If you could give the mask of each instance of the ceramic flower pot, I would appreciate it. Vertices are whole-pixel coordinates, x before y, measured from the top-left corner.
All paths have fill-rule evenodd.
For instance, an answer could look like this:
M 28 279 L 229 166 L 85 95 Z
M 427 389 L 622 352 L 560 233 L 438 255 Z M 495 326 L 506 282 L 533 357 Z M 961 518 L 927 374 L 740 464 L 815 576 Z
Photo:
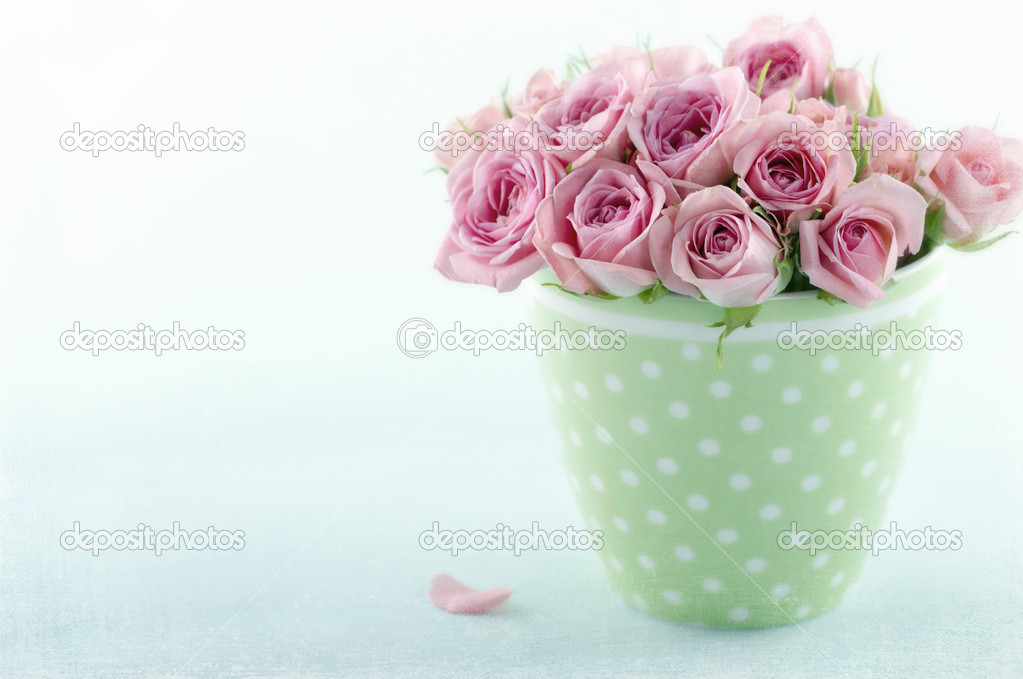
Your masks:
M 624 348 L 548 350 L 539 361 L 571 483 L 588 528 L 603 531 L 602 559 L 612 586 L 630 606 L 662 618 L 719 627 L 762 627 L 793 623 L 835 608 L 858 577 L 870 552 L 862 549 L 826 549 L 816 553 L 781 536 L 796 523 L 799 531 L 851 531 L 857 525 L 879 529 L 908 446 L 931 351 L 917 347 L 927 325 L 936 328 L 940 288 L 944 281 L 944 256 L 940 249 L 897 272 L 887 298 L 864 310 L 844 304 L 830 306 L 810 293 L 790 293 L 767 300 L 751 328 L 740 328 L 724 342 L 724 362 L 719 372 L 714 357 L 719 330 L 705 327 L 721 319 L 721 311 L 707 302 L 671 295 L 647 306 L 635 298 L 610 301 L 576 297 L 539 283 L 554 280 L 539 274 L 527 282 L 533 325 L 538 329 L 624 331 Z M 799 331 L 844 331 L 847 339 L 861 326 L 905 333 L 898 347 L 880 352 L 864 343 L 814 351 L 794 347 L 793 320 Z

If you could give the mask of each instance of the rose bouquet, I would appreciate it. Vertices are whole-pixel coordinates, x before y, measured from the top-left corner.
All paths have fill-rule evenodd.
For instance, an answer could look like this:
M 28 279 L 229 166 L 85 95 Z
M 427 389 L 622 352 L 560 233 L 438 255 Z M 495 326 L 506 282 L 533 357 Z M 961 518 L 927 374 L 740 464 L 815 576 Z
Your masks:
M 884 111 L 876 85 L 859 70 L 834 67 L 831 42 L 815 19 L 788 26 L 775 16 L 755 20 L 744 35 L 727 44 L 719 68 L 692 45 L 650 49 L 615 48 L 595 58 L 574 57 L 565 82 L 548 70 L 537 71 L 520 94 L 501 97 L 451 127 L 436 152 L 446 176 L 454 217 L 435 264 L 447 278 L 510 290 L 547 265 L 565 292 L 605 299 L 636 296 L 649 304 L 670 293 L 704 299 L 723 309 L 721 340 L 738 327 L 750 325 L 765 300 L 779 293 L 816 290 L 822 301 L 866 307 L 883 297 L 894 271 L 942 244 L 973 251 L 999 240 L 988 233 L 1016 217 L 1023 208 L 1023 144 L 977 126 L 935 135 Z

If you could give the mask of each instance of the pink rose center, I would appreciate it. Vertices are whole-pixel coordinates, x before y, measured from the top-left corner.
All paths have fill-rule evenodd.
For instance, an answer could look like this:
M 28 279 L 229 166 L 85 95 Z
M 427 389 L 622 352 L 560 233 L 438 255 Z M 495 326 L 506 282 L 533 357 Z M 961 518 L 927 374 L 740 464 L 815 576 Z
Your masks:
M 803 67 L 803 58 L 796 46 L 791 43 L 790 42 L 762 43 L 751 48 L 744 54 L 740 65 L 743 65 L 747 81 L 752 89 L 756 90 L 765 63 L 771 62 L 764 79 L 761 96 L 767 96 L 788 87 L 801 74 Z
M 990 164 L 978 159 L 973 161 L 968 164 L 966 169 L 975 180 L 980 184 L 984 186 L 990 185 L 994 179 L 995 172 L 993 167 Z

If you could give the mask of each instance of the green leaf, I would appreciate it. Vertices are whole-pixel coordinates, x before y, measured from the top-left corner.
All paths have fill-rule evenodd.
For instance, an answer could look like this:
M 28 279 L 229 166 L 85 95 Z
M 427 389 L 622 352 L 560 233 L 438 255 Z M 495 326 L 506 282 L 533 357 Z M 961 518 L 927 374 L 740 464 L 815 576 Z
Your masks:
M 871 71 L 871 85 L 872 89 L 867 112 L 868 117 L 875 117 L 880 116 L 883 112 L 883 108 L 880 96 L 879 91 L 876 85 L 876 68 L 878 60 L 876 56 Z
M 500 91 L 500 95 L 503 107 L 504 113 L 507 118 L 512 118 L 513 116 L 512 112 L 508 103 L 507 96 L 510 84 L 510 77 L 509 77 Z
M 928 213 L 925 217 L 924 228 L 924 234 L 928 241 L 935 245 L 940 245 L 944 243 L 945 237 L 943 229 L 943 225 L 945 212 L 945 206 L 944 202 L 939 202 L 937 208 Z
M 751 328 L 753 319 L 759 314 L 762 305 L 758 305 L 747 307 L 723 308 L 723 320 L 709 325 L 708 328 L 724 327 L 717 344 L 716 361 L 718 371 L 720 371 L 723 360 L 723 341 L 735 330 L 741 327 Z
M 822 96 L 824 100 L 833 105 L 836 105 L 835 99 L 833 78 L 824 92 Z
M 818 289 L 817 298 L 826 302 L 831 306 L 838 304 L 844 304 L 846 302 L 833 294 L 822 289 Z
M 644 50 L 648 57 L 650 69 L 652 72 L 654 69 L 654 62 L 651 49 L 650 48 L 651 38 L 649 32 L 644 40 L 640 41 L 637 35 L 637 42 L 642 49 Z
M 861 126 L 858 113 L 854 113 L 850 138 L 851 149 L 856 160 L 856 172 L 854 176 L 854 182 L 858 181 L 865 170 L 869 161 L 870 151 L 870 135 L 863 136 L 863 127 Z
M 548 286 L 555 287 L 564 292 L 580 298 L 593 298 L 605 300 L 615 300 L 620 297 L 598 291 L 587 291 L 584 293 L 579 293 L 567 289 L 562 285 L 558 283 L 542 283 L 543 286 Z
M 771 64 L 771 60 L 768 59 L 762 68 L 761 72 L 759 76 L 758 83 L 756 91 L 756 96 L 759 97 L 761 96 L 762 87 L 763 87 L 768 70 Z
M 571 163 L 569 163 L 566 168 L 566 174 L 570 174 L 571 173 L 573 168 Z
M 432 172 L 439 171 L 445 174 L 448 174 L 449 170 L 439 165 L 437 165 L 432 167 L 425 170 L 423 174 L 428 174 Z
M 776 259 L 775 266 L 779 272 L 779 277 L 780 281 L 777 289 L 779 292 L 785 289 L 791 280 L 795 270 L 795 264 L 792 256 L 787 256 L 785 250 L 779 251 L 780 261 Z
M 949 243 L 950 247 L 962 252 L 975 252 L 986 249 L 1001 240 L 1010 235 L 1019 233 L 1013 230 L 995 237 L 984 240 L 980 240 L 969 243 L 959 244 L 953 243 Z
M 644 304 L 652 304 L 665 296 L 669 291 L 659 279 L 655 279 L 655 284 L 652 288 L 642 291 L 637 295 Z

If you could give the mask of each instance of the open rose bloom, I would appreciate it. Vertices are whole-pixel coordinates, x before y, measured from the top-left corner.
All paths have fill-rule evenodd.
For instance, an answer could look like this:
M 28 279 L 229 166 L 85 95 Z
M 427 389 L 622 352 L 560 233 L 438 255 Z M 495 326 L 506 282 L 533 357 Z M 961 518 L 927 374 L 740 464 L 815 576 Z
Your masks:
M 593 57 L 574 57 L 568 78 L 547 69 L 538 69 L 521 90 L 491 101 L 455 126 L 479 143 L 457 157 L 439 156 L 447 175 L 453 219 L 435 264 L 447 278 L 510 290 L 542 268 L 550 267 L 566 292 L 604 298 L 639 296 L 648 303 L 668 294 L 688 296 L 728 309 L 755 307 L 774 295 L 815 290 L 823 300 L 865 307 L 883 298 L 895 271 L 944 244 L 964 250 L 978 249 L 999 238 L 991 233 L 1023 212 L 1023 143 L 975 126 L 935 136 L 884 110 L 871 77 L 859 70 L 836 66 L 831 41 L 816 19 L 790 24 L 775 16 L 754 20 L 745 33 L 728 42 L 719 64 L 712 63 L 700 49 L 686 44 L 645 50 L 617 46 Z

